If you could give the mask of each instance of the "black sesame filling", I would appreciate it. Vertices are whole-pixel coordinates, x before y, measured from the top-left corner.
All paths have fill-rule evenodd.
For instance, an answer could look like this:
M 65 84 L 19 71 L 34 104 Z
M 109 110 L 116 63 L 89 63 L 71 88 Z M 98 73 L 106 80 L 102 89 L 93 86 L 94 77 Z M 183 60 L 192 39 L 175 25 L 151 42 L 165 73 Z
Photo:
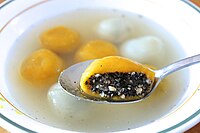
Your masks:
M 121 98 L 121 99 L 125 99 L 126 97 L 135 96 L 139 97 L 141 98 L 145 96 L 151 91 L 151 87 L 152 81 L 148 78 L 147 78 L 146 74 L 139 72 L 130 72 L 126 73 L 120 72 L 113 72 L 111 73 L 96 74 L 92 76 L 91 76 L 87 82 L 85 84 L 90 87 L 91 91 L 98 94 L 103 98 L 111 98 L 115 96 L 117 96 Z

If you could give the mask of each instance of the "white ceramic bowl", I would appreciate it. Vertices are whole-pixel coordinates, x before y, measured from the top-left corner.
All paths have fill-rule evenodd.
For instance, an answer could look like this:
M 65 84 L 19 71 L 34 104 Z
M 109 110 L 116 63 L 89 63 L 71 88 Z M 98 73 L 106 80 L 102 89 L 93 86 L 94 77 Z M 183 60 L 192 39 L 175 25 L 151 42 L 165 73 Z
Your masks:
M 12 1 L 7 1 L 0 5 L 0 76 L 0 114 L 1 118 L 0 121 L 2 126 L 11 131 L 15 132 L 19 131 L 20 132 L 64 132 L 64 130 L 49 126 L 38 122 L 32 119 L 16 108 L 17 102 L 12 97 L 6 84 L 5 79 L 6 72 L 5 69 L 5 64 L 8 53 L 19 36 L 36 23 L 71 10 L 81 8 L 112 8 L 137 13 L 147 17 L 159 24 L 175 37 L 174 38 L 182 45 L 185 52 L 185 56 L 191 56 L 196 54 L 200 54 L 200 41 L 199 37 L 200 33 L 200 10 L 195 6 L 187 1 L 171 0 L 166 1 L 154 0 L 81 0 L 18 0 L 14 0 Z M 177 104 L 173 110 L 163 117 L 148 124 L 137 128 L 120 132 L 182 132 L 188 129 L 200 121 L 200 103 L 199 105 L 200 97 L 200 64 L 198 64 L 189 68 L 190 79 L 186 93 L 182 97 L 181 101 Z

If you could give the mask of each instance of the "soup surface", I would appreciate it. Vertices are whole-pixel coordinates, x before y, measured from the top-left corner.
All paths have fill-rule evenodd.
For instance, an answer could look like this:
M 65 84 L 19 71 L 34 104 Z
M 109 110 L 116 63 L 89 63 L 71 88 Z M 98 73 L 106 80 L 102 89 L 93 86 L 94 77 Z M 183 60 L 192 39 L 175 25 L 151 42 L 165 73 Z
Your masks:
M 80 33 L 81 39 L 81 43 L 83 44 L 91 40 L 100 39 L 98 35 L 96 34 L 97 26 L 103 20 L 111 18 L 120 18 L 128 20 L 132 24 L 133 28 L 130 33 L 130 38 L 139 38 L 145 36 L 156 36 L 163 41 L 165 53 L 162 59 L 158 61 L 152 60 L 152 64 L 148 64 L 157 68 L 161 68 L 166 65 L 180 58 L 184 55 L 184 52 L 176 40 L 161 27 L 152 21 L 140 15 L 117 10 L 99 9 L 81 9 L 63 14 L 38 23 L 34 25 L 24 32 L 11 50 L 7 60 L 7 70 L 8 74 L 7 76 L 8 88 L 19 105 L 16 105 L 19 109 L 38 121 L 55 127 L 68 130 L 88 132 L 104 132 L 126 130 L 142 126 L 158 119 L 170 112 L 181 98 L 186 88 L 184 85 L 187 80 L 184 70 L 171 75 L 166 78 L 149 98 L 139 103 L 123 105 L 113 105 L 97 104 L 88 102 L 80 101 L 70 96 L 67 97 L 63 103 L 66 103 L 64 110 L 60 110 L 56 109 L 56 106 L 53 106 L 49 99 L 48 92 L 51 87 L 61 88 L 59 86 L 47 85 L 41 85 L 36 87 L 22 78 L 20 72 L 20 68 L 23 61 L 34 51 L 42 48 L 39 40 L 40 34 L 51 28 L 58 26 L 65 26 L 73 29 Z M 58 54 L 62 59 L 69 66 L 74 64 L 74 52 L 70 54 Z M 116 48 L 120 48 L 121 43 L 117 42 Z M 150 49 L 154 49 L 153 45 Z

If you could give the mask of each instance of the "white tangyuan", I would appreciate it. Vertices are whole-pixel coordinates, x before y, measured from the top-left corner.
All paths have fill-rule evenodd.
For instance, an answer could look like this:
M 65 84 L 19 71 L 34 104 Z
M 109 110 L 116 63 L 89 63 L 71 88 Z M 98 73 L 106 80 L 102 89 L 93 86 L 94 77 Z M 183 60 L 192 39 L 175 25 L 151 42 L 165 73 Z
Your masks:
M 115 44 L 119 44 L 128 39 L 132 37 L 133 36 L 134 28 L 133 24 L 128 20 L 125 18 L 109 18 L 104 20 L 99 23 L 96 30 L 98 35 L 101 39 L 104 39 L 111 42 Z
M 165 46 L 163 42 L 157 37 L 153 36 L 144 36 L 144 37 L 132 39 L 125 42 L 121 45 L 120 50 L 121 55 L 127 58 L 129 58 L 135 61 L 142 63 L 151 65 L 155 65 L 155 66 L 159 64 L 163 61 L 165 53 Z
M 76 116 L 90 115 L 87 112 L 90 107 L 90 103 L 88 102 L 82 101 L 77 99 L 72 96 L 71 96 L 65 92 L 59 84 L 55 84 L 49 89 L 48 94 L 48 100 L 51 107 L 55 113 L 61 116 L 71 115 L 76 114 Z

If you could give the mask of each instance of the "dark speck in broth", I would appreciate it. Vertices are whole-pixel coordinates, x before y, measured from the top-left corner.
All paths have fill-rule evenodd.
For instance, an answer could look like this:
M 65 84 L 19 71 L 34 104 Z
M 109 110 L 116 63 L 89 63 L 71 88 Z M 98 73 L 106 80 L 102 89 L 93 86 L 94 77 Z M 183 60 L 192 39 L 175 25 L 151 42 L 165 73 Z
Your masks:
M 139 14 L 138 15 L 139 18 L 143 18 L 143 15 Z

